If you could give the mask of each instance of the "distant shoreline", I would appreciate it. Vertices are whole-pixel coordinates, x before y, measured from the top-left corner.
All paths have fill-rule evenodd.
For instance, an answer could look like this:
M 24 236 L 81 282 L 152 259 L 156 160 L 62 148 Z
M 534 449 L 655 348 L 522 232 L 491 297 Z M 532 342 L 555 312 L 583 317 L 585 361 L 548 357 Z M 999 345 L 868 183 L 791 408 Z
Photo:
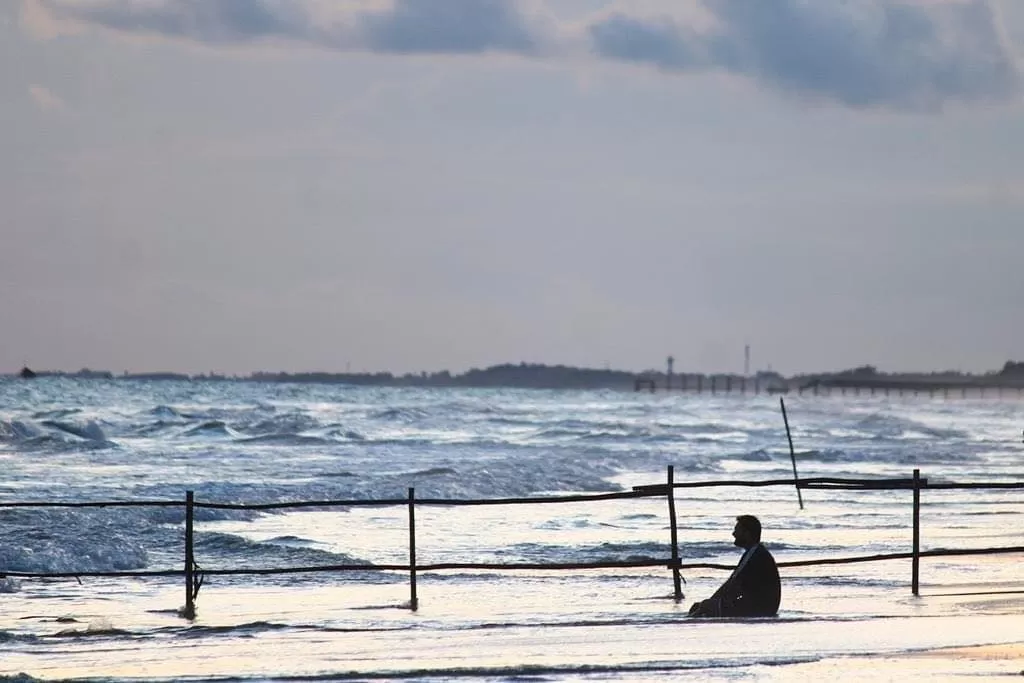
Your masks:
M 256 372 L 246 376 L 227 376 L 214 373 L 193 375 L 171 372 L 113 373 L 109 371 L 84 369 L 74 372 L 23 369 L 21 374 L 0 375 L 8 379 L 22 377 L 34 379 L 56 377 L 89 380 L 184 381 L 234 381 L 357 385 L 376 386 L 568 389 L 670 390 L 723 392 L 786 393 L 792 391 L 847 390 L 936 392 L 996 389 L 1024 390 L 1024 363 L 1008 361 L 1002 370 L 981 374 L 953 372 L 913 373 L 883 373 L 870 366 L 841 371 L 785 376 L 778 373 L 761 371 L 749 376 L 724 373 L 672 373 L 650 370 L 640 372 L 525 363 L 497 365 L 456 374 L 447 371 L 396 375 L 389 372 L 363 373 L 302 372 Z

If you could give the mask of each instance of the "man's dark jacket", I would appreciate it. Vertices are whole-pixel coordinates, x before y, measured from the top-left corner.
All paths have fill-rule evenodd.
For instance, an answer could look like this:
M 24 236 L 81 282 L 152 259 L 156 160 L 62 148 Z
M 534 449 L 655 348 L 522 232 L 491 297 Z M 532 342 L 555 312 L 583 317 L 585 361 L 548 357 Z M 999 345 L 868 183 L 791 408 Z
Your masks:
M 776 614 L 780 603 L 781 593 L 780 579 L 775 560 L 766 547 L 758 543 L 749 559 L 738 572 L 719 588 L 710 600 L 717 603 L 718 611 L 717 617 L 757 617 L 772 616 Z

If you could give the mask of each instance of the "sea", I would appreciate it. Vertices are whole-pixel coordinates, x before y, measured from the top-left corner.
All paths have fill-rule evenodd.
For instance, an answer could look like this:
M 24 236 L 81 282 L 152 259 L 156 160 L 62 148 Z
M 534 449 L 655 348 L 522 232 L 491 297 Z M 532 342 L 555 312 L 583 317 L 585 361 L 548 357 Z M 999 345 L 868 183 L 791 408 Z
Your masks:
M 741 553 L 730 537 L 737 514 L 754 514 L 763 522 L 763 541 L 779 563 L 902 553 L 912 550 L 913 491 L 795 489 L 794 467 L 800 478 L 907 479 L 916 468 L 927 482 L 1024 482 L 1024 402 L 1015 397 L 786 396 L 792 456 L 778 396 L 551 390 L 420 388 L 219 381 L 0 379 L 0 577 L 0 681 L 310 681 L 365 680 L 456 681 L 777 681 L 950 679 L 1003 680 L 1024 670 L 1022 661 L 943 658 L 924 654 L 937 648 L 1024 642 L 1024 564 L 1020 553 L 921 558 L 919 595 L 913 595 L 911 559 L 782 567 L 782 605 L 776 618 L 690 619 L 687 608 L 724 582 Z M 1004 548 L 1024 545 L 1024 490 L 1018 489 L 926 489 L 920 492 L 920 550 Z M 245 504 L 385 500 L 388 504 L 194 510 L 195 563 L 204 572 L 193 619 L 182 618 L 186 490 L 197 502 Z M 552 502 L 552 497 L 616 493 L 666 483 L 670 466 L 676 483 L 785 480 L 780 485 L 676 488 L 674 498 L 683 600 L 675 600 L 669 503 L 665 495 Z M 417 571 L 415 611 L 410 571 L 410 488 L 421 503 L 413 506 L 416 564 L 484 565 Z M 18 507 L 11 502 L 177 502 L 166 506 Z M 340 566 L 347 569 L 276 574 L 218 574 L 214 571 Z M 438 502 L 513 498 L 538 502 L 465 505 Z M 163 572 L 162 576 L 102 576 L 97 573 Z

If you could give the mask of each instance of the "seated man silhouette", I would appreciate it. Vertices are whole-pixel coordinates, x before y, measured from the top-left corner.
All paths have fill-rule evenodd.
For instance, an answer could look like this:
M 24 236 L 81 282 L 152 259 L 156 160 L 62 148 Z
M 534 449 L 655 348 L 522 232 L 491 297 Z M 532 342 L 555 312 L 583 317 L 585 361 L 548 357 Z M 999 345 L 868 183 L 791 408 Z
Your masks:
M 710 598 L 693 604 L 688 612 L 691 617 L 755 617 L 774 616 L 778 610 L 781 592 L 780 579 L 774 558 L 765 546 L 760 543 L 762 525 L 756 517 L 749 515 L 737 516 L 733 533 L 735 545 L 746 550 L 732 574 Z

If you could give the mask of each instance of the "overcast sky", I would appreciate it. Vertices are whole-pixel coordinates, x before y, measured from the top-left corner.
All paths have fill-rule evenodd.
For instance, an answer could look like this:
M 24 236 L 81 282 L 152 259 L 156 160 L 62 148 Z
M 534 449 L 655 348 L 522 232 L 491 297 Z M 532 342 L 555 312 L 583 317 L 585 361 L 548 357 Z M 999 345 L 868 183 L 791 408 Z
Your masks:
M 988 370 L 1024 356 L 1024 116 L 1020 59 L 1024 49 L 1024 2 L 991 0 L 13 0 L 0 3 L 0 373 L 21 368 L 248 373 L 257 370 L 435 371 L 522 361 L 633 369 L 661 367 L 670 353 L 682 371 L 742 371 L 744 344 L 752 348 L 752 366 L 790 373 L 874 364 L 884 370 Z

